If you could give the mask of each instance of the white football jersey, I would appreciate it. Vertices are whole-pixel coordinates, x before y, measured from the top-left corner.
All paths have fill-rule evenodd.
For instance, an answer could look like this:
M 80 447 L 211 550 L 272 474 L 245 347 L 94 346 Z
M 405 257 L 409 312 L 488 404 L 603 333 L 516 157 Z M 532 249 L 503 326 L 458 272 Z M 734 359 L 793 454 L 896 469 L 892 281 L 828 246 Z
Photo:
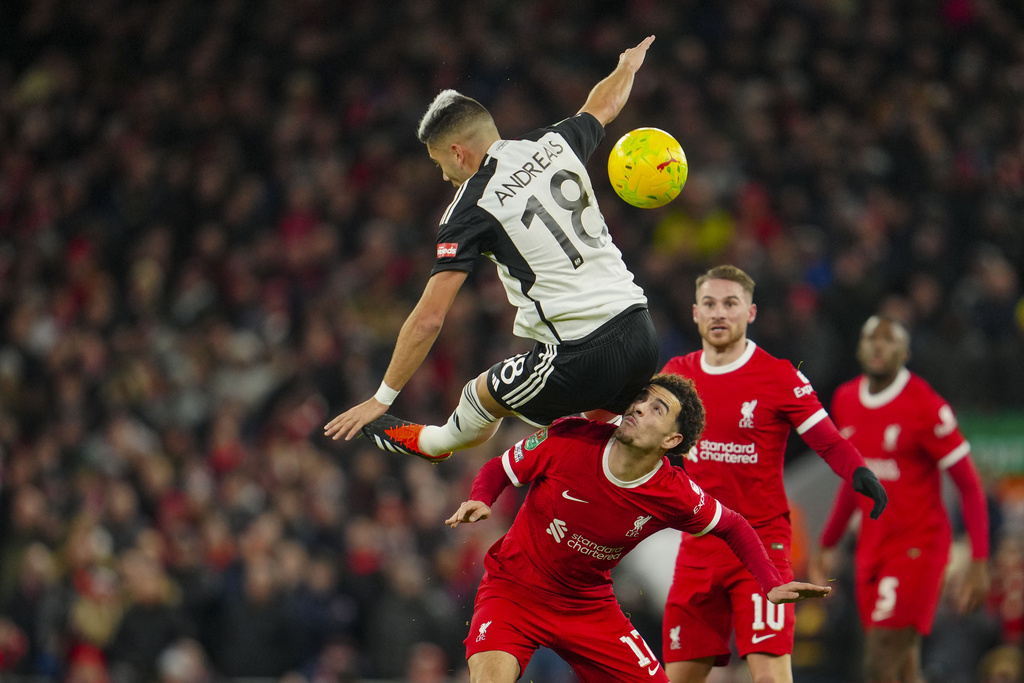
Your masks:
M 471 271 L 478 254 L 494 261 L 510 302 L 518 308 L 513 332 L 519 336 L 554 344 L 582 339 L 625 309 L 645 305 L 647 300 L 611 239 L 584 164 L 604 136 L 603 126 L 590 114 L 581 114 L 516 140 L 500 140 L 490 147 L 479 171 L 460 187 L 441 220 L 437 243 L 437 261 L 432 273 L 447 270 Z

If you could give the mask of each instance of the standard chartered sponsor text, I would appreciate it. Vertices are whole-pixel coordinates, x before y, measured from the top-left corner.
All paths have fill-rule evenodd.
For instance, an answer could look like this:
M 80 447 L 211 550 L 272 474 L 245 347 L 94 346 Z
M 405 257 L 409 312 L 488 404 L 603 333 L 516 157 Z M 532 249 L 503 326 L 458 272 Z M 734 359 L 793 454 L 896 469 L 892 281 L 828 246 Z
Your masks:
M 728 442 L 719 442 L 702 439 L 699 443 L 698 454 L 699 459 L 728 463 L 753 464 L 758 463 L 758 454 L 754 443 L 744 444 Z
M 610 547 L 599 545 L 588 539 L 577 534 L 573 534 L 568 543 L 568 547 L 581 553 L 599 560 L 611 560 L 618 559 L 622 556 L 623 547 Z
M 895 481 L 899 480 L 901 474 L 898 462 L 894 459 L 890 458 L 865 458 L 866 465 L 877 476 L 879 480 L 888 481 Z

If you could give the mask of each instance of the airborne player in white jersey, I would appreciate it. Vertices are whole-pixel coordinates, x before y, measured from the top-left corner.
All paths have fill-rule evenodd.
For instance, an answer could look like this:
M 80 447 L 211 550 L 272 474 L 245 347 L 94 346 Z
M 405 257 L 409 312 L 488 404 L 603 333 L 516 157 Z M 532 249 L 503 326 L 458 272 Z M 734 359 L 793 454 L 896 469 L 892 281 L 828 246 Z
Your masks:
M 515 140 L 502 140 L 490 114 L 480 103 L 453 90 L 440 92 L 421 120 L 418 135 L 446 179 L 459 189 L 441 220 L 437 241 L 437 261 L 420 300 L 401 329 L 389 367 L 375 396 L 339 415 L 325 426 L 327 436 L 349 440 L 362 432 L 382 449 L 414 455 L 438 463 L 454 451 L 478 445 L 493 436 L 502 417 L 515 416 L 539 427 L 561 417 L 579 412 L 604 418 L 623 412 L 657 368 L 657 339 L 644 294 L 612 242 L 584 164 L 604 137 L 604 127 L 623 109 L 653 36 L 635 46 L 623 52 L 614 71 L 595 85 L 578 114 Z M 466 385 L 460 403 L 444 426 L 423 426 L 384 413 L 424 359 L 436 339 L 446 315 L 479 255 L 494 261 L 510 302 L 518 308 L 513 333 L 537 342 L 531 351 L 499 362 Z
M 872 518 L 878 517 L 886 503 L 886 493 L 857 450 L 839 434 L 807 379 L 787 361 L 775 358 L 747 339 L 746 329 L 756 316 L 753 280 L 739 268 L 727 265 L 714 267 L 698 279 L 693 316 L 702 339 L 703 350 L 670 360 L 662 370 L 692 378 L 707 412 L 707 428 L 686 458 L 685 468 L 690 478 L 711 495 L 746 518 L 758 534 L 784 580 L 793 580 L 790 561 L 791 527 L 783 477 L 784 454 L 791 426 L 853 489 L 874 499 Z M 730 634 L 735 627 L 737 652 L 746 659 L 754 681 L 792 682 L 791 658 L 794 633 L 794 611 L 792 605 L 776 606 L 768 601 L 762 589 L 726 545 L 714 537 L 683 536 L 663 622 L 663 653 L 671 683 L 706 681 L 713 666 L 726 666 L 730 657 Z

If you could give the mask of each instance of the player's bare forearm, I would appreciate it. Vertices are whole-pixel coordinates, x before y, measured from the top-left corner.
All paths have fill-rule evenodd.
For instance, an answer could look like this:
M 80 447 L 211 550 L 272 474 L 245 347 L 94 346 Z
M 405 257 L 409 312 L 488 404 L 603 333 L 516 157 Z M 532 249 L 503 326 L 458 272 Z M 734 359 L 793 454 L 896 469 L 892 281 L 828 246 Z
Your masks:
M 779 604 L 797 602 L 810 598 L 823 598 L 831 592 L 831 588 L 810 583 L 793 581 L 783 585 L 777 586 L 771 589 L 767 596 L 770 601 L 775 604 Z
M 419 326 L 414 318 L 415 312 L 405 321 L 390 363 L 383 381 L 392 389 L 401 390 L 422 363 L 440 332 L 440 324 L 435 328 Z M 335 440 L 343 438 L 347 441 L 358 435 L 362 427 L 387 412 L 388 406 L 371 397 L 371 398 L 337 416 L 325 426 L 325 434 Z
M 467 273 L 459 271 L 445 271 L 431 277 L 419 301 L 404 323 L 400 331 L 392 357 L 383 380 L 391 389 L 401 390 L 424 361 L 441 330 L 444 319 L 461 285 L 465 281 Z M 358 435 L 363 426 L 387 412 L 388 406 L 371 398 L 335 417 L 325 427 L 325 435 L 335 440 L 341 439 L 350 440 Z
M 593 87 L 579 113 L 586 112 L 592 114 L 604 127 L 616 118 L 624 106 L 631 92 L 635 74 L 642 64 L 647 52 L 655 37 L 653 35 L 647 37 L 636 46 L 626 50 L 620 55 L 618 64 L 612 72 Z
M 490 507 L 481 501 L 471 500 L 462 503 L 457 511 L 449 518 L 444 522 L 452 528 L 456 528 L 461 523 L 474 523 L 488 518 L 491 512 Z

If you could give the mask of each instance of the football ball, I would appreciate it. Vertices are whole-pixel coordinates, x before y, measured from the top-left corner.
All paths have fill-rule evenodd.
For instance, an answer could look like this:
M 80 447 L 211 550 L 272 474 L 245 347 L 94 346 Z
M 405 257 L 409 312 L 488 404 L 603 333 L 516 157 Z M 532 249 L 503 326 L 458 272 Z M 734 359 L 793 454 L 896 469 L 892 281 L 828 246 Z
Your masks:
M 661 207 L 675 198 L 680 192 L 687 178 L 688 168 L 686 158 L 678 141 L 670 134 L 657 128 L 645 127 L 629 131 L 617 141 L 610 154 L 608 162 L 609 179 L 616 193 L 626 202 L 636 207 L 645 209 Z

